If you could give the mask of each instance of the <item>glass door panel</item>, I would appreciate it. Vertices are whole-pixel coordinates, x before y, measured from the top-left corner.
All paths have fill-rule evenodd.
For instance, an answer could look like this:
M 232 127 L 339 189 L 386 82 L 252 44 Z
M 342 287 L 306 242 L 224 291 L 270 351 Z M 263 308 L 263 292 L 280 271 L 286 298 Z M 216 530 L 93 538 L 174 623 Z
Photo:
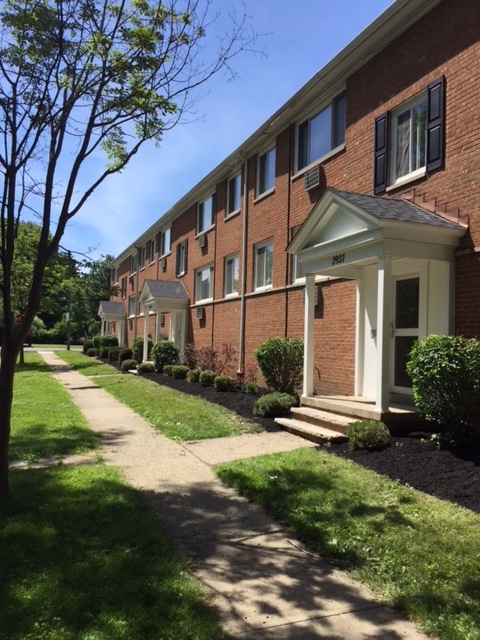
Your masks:
M 395 284 L 395 311 L 393 329 L 393 384 L 394 390 L 403 391 L 411 389 L 411 381 L 406 372 L 406 366 L 412 346 L 419 336 L 419 303 L 420 281 L 419 277 L 398 279 Z

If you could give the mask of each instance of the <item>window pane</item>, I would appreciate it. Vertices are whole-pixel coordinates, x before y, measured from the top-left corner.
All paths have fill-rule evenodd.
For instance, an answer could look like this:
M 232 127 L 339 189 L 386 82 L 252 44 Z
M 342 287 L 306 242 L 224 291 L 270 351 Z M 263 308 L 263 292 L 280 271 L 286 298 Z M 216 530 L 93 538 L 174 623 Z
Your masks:
M 326 154 L 331 150 L 331 142 L 332 138 L 331 131 L 332 108 L 329 106 L 310 121 L 310 156 L 309 161 L 310 163 L 316 160 Z
M 272 285 L 273 259 L 273 245 L 269 245 L 266 247 L 265 268 L 265 285 Z
M 426 102 L 415 107 L 412 111 L 412 172 L 425 166 L 426 131 L 427 104 Z
M 226 260 L 225 273 L 225 295 L 227 295 L 238 292 L 238 281 L 239 261 L 238 256 L 236 256 Z
M 309 121 L 307 120 L 299 126 L 298 133 L 298 168 L 301 169 L 309 164 L 309 158 L 308 151 L 309 143 L 308 145 L 309 135 Z
M 335 148 L 345 142 L 346 113 L 346 98 L 345 93 L 336 98 L 334 102 L 333 125 L 332 148 Z
M 256 288 L 264 286 L 265 280 L 265 247 L 261 247 L 257 249 L 256 266 Z
M 397 119 L 397 146 L 396 169 L 396 176 L 399 177 L 406 175 L 410 172 L 410 109 L 402 114 L 399 115 Z
M 171 229 L 169 228 L 162 232 L 162 242 L 161 251 L 162 255 L 164 255 L 170 252 L 171 246 Z
M 399 280 L 396 284 L 396 299 L 395 328 L 400 329 L 412 328 L 415 329 L 419 327 L 419 278 L 409 278 L 411 279 Z

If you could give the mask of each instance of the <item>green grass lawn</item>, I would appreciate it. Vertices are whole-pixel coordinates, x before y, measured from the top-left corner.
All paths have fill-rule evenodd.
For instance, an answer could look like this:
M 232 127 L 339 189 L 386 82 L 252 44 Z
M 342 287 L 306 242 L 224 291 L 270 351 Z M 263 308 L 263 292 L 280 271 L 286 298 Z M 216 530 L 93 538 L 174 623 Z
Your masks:
M 226 640 L 226 635 L 214 619 L 206 597 L 191 576 L 189 563 L 162 532 L 138 492 L 127 486 L 117 471 L 97 462 L 93 465 L 72 467 L 57 465 L 47 468 L 10 471 L 11 498 L 0 505 L 0 636 L 3 640 Z M 15 382 L 12 444 L 18 458 L 25 459 L 83 451 L 98 445 L 95 436 L 89 432 L 83 419 L 65 391 L 54 379 L 37 354 L 27 352 L 25 365 L 18 367 Z
M 140 376 L 119 374 L 118 370 L 97 360 L 93 360 L 82 354 L 63 351 L 56 354 L 78 371 L 88 376 L 98 376 L 93 379 L 97 384 L 140 415 L 165 436 L 178 441 L 187 441 L 239 435 L 262 431 L 258 424 L 242 419 L 220 406 L 161 386 Z
M 18 365 L 15 378 L 14 396 L 10 446 L 10 459 L 32 461 L 48 456 L 84 453 L 97 447 L 99 443 L 97 437 L 89 428 L 85 419 L 77 407 L 72 404 L 67 390 L 49 375 L 50 370 L 38 354 L 29 351 L 24 365 Z
M 426 630 L 444 640 L 480 640 L 480 516 L 460 507 L 433 498 L 380 476 L 351 462 L 321 451 L 303 449 L 290 453 L 266 456 L 224 465 L 217 470 L 221 479 L 249 499 L 259 503 L 276 518 L 289 526 L 316 552 L 374 588 L 390 604 L 403 610 Z

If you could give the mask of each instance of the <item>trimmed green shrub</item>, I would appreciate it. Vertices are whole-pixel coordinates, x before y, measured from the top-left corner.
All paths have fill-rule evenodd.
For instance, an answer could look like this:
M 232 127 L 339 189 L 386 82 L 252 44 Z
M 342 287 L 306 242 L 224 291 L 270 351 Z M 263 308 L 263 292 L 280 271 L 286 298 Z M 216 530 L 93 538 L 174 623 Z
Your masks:
M 243 392 L 246 394 L 251 394 L 253 395 L 257 393 L 257 387 L 255 383 L 253 382 L 248 382 L 244 384 L 243 388 Z
M 410 360 L 407 364 L 407 371 L 412 380 L 415 405 L 423 417 L 441 425 L 452 441 L 459 441 L 471 428 L 480 429 L 480 342 L 475 339 L 469 339 L 458 336 L 446 336 L 430 335 L 425 340 L 416 342 L 411 351 Z
M 189 369 L 187 366 L 183 365 L 173 365 L 172 368 L 172 374 L 174 378 L 179 379 L 186 379 Z
M 132 356 L 139 364 L 143 361 L 144 337 L 138 337 L 134 339 L 132 346 Z M 153 345 L 153 341 L 148 337 L 148 347 L 147 358 L 149 361 Z
M 152 373 L 155 371 L 153 363 L 149 362 L 143 362 L 137 365 L 137 370 L 138 374 Z
M 177 364 L 179 357 L 179 350 L 176 344 L 170 341 L 163 341 L 153 344 L 151 355 L 155 367 L 155 371 L 162 372 L 165 365 Z
M 104 346 L 99 348 L 99 356 L 103 359 L 108 359 L 109 353 L 109 347 Z
M 101 337 L 99 334 L 92 337 L 93 346 L 97 349 L 100 349 L 101 345 L 100 339 L 101 341 Z
M 125 359 L 121 364 L 121 369 L 124 371 L 136 370 L 137 368 L 137 364 L 136 360 L 132 359 Z
M 202 371 L 199 377 L 199 381 L 202 386 L 212 386 L 214 385 L 214 381 L 217 376 L 217 375 L 214 371 L 208 370 L 204 370 L 206 371 Z
M 119 362 L 122 363 L 126 360 L 129 360 L 134 359 L 133 356 L 132 349 L 128 348 L 120 348 L 118 358 Z
M 256 349 L 254 353 L 268 388 L 278 392 L 285 393 L 293 395 L 297 394 L 301 385 L 303 374 L 303 360 L 304 348 L 303 341 L 295 338 L 271 338 L 266 341 Z
M 97 349 L 94 347 L 92 347 L 87 350 L 87 356 L 90 357 L 96 357 L 97 355 Z
M 87 355 L 88 349 L 90 349 L 94 347 L 93 340 L 89 339 L 86 339 L 83 344 L 82 350 L 83 354 Z
M 201 370 L 199 369 L 190 369 L 187 374 L 186 378 L 186 382 L 189 383 L 198 383 L 201 372 Z
M 297 406 L 298 402 L 296 397 L 290 394 L 279 392 L 273 392 L 275 393 L 266 394 L 259 398 L 255 403 L 253 411 L 254 415 L 262 417 L 280 417 L 290 415 L 292 406 Z
M 100 336 L 99 345 L 101 347 L 119 347 L 118 338 L 114 336 L 107 334 L 102 335 L 104 336 Z
M 174 377 L 174 369 L 175 365 L 165 365 L 163 368 L 163 375 L 169 377 Z
M 220 375 L 215 377 L 214 382 L 214 386 L 217 391 L 223 391 L 225 392 L 234 391 L 236 387 L 236 383 L 235 379 L 229 376 L 224 375 Z
M 110 347 L 108 353 L 108 361 L 111 362 L 117 362 L 119 359 L 120 350 L 122 350 L 118 347 Z
M 383 422 L 375 420 L 364 420 L 352 423 L 348 426 L 346 433 L 349 444 L 349 450 L 354 451 L 359 449 L 372 450 L 384 449 L 390 443 L 390 434 L 386 426 Z

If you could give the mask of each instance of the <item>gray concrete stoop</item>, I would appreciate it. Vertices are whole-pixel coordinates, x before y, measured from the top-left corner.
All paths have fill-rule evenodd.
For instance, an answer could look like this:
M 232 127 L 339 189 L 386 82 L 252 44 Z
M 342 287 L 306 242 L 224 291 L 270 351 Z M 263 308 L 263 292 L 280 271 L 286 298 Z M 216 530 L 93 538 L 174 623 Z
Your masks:
M 388 411 L 382 412 L 376 410 L 374 401 L 364 397 L 346 396 L 317 396 L 309 397 L 301 396 L 300 407 L 292 408 L 292 417 L 286 418 L 275 418 L 275 422 L 285 430 L 312 442 L 320 443 L 346 441 L 345 433 L 349 425 L 355 421 L 368 419 L 381 420 L 390 425 L 395 425 L 397 428 L 403 426 L 408 429 L 410 425 L 419 423 L 419 418 L 413 405 L 409 404 L 404 397 L 399 402 L 392 401 Z
M 51 352 L 40 352 L 57 378 L 69 391 L 74 401 L 104 442 L 100 454 L 103 462 L 120 468 L 127 482 L 148 500 L 162 527 L 169 532 L 194 562 L 196 576 L 210 594 L 221 623 L 232 638 L 246 640 L 416 640 L 427 639 L 413 625 L 382 604 L 371 591 L 308 550 L 285 528 L 271 520 L 261 508 L 247 501 L 222 484 L 211 467 L 226 461 L 316 445 L 285 432 L 267 433 L 181 444 L 168 440 L 137 415 L 94 384 L 94 379 L 89 379 L 73 371 Z

